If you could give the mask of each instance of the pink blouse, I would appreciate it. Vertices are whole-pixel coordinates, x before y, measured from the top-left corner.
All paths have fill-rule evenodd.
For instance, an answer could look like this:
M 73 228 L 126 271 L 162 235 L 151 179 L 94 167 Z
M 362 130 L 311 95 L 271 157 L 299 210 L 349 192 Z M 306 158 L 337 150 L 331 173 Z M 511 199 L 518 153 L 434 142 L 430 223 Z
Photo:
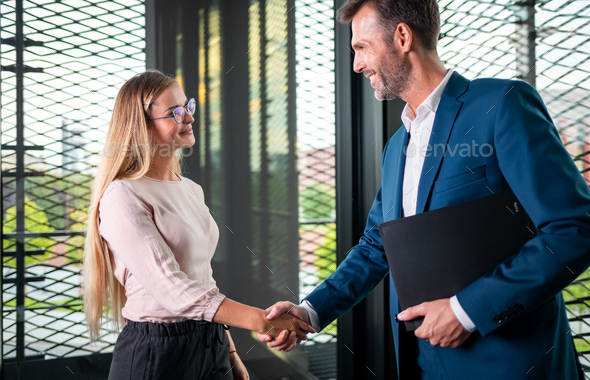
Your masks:
M 119 179 L 112 182 L 105 192 L 99 203 L 100 233 L 108 246 L 115 276 L 125 288 L 127 300 L 122 310 L 123 318 L 138 322 L 177 322 L 189 319 L 211 321 L 225 296 L 220 294 L 212 275 L 211 261 L 219 238 L 219 230 L 206 205 L 202 188 L 188 178 L 178 177 L 180 181 L 161 181 L 145 177 L 135 180 Z

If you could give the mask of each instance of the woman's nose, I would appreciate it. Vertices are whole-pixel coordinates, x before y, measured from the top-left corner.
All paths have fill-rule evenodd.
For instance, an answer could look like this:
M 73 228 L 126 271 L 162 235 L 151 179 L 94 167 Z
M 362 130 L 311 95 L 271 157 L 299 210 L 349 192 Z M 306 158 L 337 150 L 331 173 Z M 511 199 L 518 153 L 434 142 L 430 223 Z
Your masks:
M 189 124 L 195 121 L 194 116 L 187 112 L 186 111 L 185 118 L 184 122 L 187 124 Z

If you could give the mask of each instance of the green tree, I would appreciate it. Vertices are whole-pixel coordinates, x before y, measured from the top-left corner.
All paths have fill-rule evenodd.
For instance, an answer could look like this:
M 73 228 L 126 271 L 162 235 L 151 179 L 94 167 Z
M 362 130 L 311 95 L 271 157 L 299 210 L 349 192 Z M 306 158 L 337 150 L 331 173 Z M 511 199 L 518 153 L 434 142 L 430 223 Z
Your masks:
M 304 225 L 300 227 L 300 235 L 311 231 L 322 236 L 314 253 L 315 256 L 314 265 L 317 269 L 316 275 L 318 279 L 318 283 L 321 283 L 331 275 L 336 268 L 336 223 L 327 223 L 316 225 Z M 327 184 L 318 182 L 308 186 L 299 194 L 302 216 L 305 220 L 328 219 L 333 219 L 335 216 L 335 188 Z M 324 329 L 327 334 L 337 333 L 337 323 L 335 321 Z
M 319 225 L 315 228 L 315 232 L 323 235 L 323 238 L 315 252 L 316 258 L 314 262 L 315 265 L 318 269 L 317 275 L 318 279 L 318 283 L 321 283 L 327 279 L 336 269 L 336 223 L 329 223 L 324 225 Z M 326 328 L 325 332 L 335 334 L 337 331 L 337 327 L 336 320 Z
M 25 197 L 25 230 L 39 232 L 52 231 L 53 229 L 49 224 L 46 216 L 44 212 L 36 203 Z M 4 218 L 3 233 L 10 233 L 16 231 L 16 205 L 6 210 Z M 54 244 L 52 240 L 44 237 L 27 239 L 25 249 L 48 248 Z M 15 243 L 15 239 L 3 239 L 3 249 L 10 249 L 14 247 Z M 26 264 L 41 259 L 47 259 L 46 255 L 40 256 L 36 256 L 36 259 L 26 256 Z M 15 258 L 3 263 L 8 266 L 15 265 Z
M 334 187 L 324 183 L 316 183 L 306 187 L 300 194 L 300 202 L 302 209 L 302 215 L 304 219 L 327 219 L 334 218 L 335 214 L 335 189 Z
M 82 263 L 85 240 L 85 236 L 79 235 L 69 237 L 65 243 L 68 248 L 67 256 L 74 262 Z M 77 210 L 73 208 L 70 208 L 70 219 L 72 222 L 71 229 L 74 231 L 82 231 L 86 229 L 88 214 L 85 208 L 81 210 Z
M 46 214 L 49 224 L 56 230 L 68 230 L 75 221 L 69 218 L 72 207 L 78 210 L 89 207 L 92 177 L 86 174 L 74 173 L 63 176 L 61 173 L 47 172 L 44 176 L 38 177 L 30 177 L 26 179 L 26 184 L 27 194 Z
M 588 270 L 579 277 L 577 281 L 565 288 L 563 292 L 564 301 L 568 304 L 566 309 L 576 316 L 586 316 L 589 312 L 588 301 L 582 301 L 590 299 L 590 282 L 588 279 L 590 276 L 590 270 Z M 590 349 L 590 345 L 583 339 L 574 339 L 575 345 L 578 352 L 588 352 Z M 582 322 L 570 322 L 571 324 L 578 323 L 580 328 L 584 326 Z

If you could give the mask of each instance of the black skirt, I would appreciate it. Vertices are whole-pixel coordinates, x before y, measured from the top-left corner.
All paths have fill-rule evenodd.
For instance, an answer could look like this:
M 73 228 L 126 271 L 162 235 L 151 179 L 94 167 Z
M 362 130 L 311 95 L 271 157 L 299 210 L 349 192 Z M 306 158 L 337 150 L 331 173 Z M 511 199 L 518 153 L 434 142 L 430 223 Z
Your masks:
M 157 323 L 128 321 L 117 339 L 113 353 L 113 357 L 108 380 L 138 380 L 181 379 L 185 380 L 224 379 L 233 379 L 229 358 L 229 340 L 223 325 L 204 321 L 188 320 L 183 322 L 173 323 Z

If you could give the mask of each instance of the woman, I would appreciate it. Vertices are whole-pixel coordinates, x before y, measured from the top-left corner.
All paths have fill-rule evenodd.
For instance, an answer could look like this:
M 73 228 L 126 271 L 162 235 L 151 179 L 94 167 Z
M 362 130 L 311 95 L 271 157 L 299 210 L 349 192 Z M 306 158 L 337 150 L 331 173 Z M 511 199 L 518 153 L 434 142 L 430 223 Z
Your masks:
M 202 188 L 188 179 L 180 176 L 179 149 L 193 146 L 195 142 L 191 126 L 195 105 L 194 99 L 188 100 L 175 80 L 157 71 L 147 71 L 132 78 L 123 85 L 116 98 L 104 153 L 94 182 L 85 251 L 85 282 L 84 303 L 92 340 L 99 338 L 102 319 L 110 313 L 117 327 L 125 325 L 116 342 L 109 379 L 202 379 L 249 378 L 224 325 L 239 327 L 275 337 L 284 330 L 289 330 L 292 341 L 306 338 L 306 334 L 315 330 L 289 314 L 269 322 L 265 311 L 232 301 L 220 293 L 212 276 L 211 261 L 218 239 L 219 231 L 205 204 Z

